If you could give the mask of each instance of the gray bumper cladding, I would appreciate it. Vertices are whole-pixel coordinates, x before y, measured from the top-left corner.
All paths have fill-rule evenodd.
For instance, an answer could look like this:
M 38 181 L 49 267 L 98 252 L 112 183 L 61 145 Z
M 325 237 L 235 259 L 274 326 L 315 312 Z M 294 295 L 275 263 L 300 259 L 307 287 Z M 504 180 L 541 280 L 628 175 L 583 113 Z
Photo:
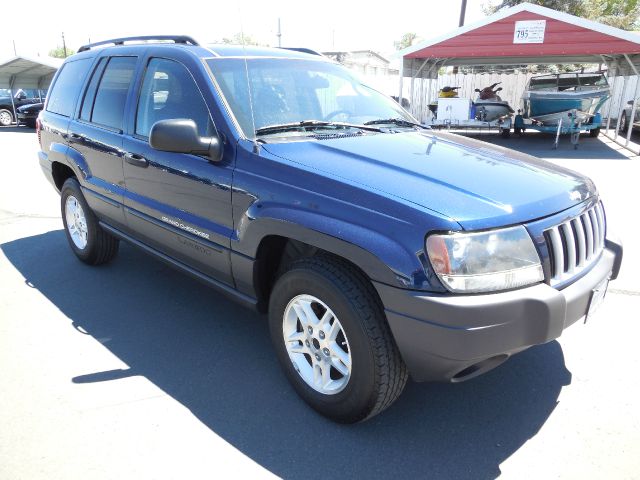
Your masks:
M 433 295 L 422 292 L 399 289 L 378 283 L 375 286 L 383 302 L 390 327 L 400 351 L 415 381 L 463 381 L 490 370 L 504 361 L 511 355 L 530 346 L 548 342 L 560 336 L 563 330 L 586 315 L 593 290 L 604 278 L 617 276 L 622 254 L 622 247 L 609 241 L 600 258 L 584 276 L 562 290 L 557 290 L 546 284 L 542 284 L 502 293 L 476 295 Z

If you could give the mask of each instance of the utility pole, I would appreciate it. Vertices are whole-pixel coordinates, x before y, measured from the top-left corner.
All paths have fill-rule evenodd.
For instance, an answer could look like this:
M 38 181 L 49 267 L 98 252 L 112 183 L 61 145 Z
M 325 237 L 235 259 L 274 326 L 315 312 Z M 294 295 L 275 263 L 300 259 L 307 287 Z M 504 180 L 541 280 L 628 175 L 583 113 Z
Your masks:
M 463 26 L 464 24 L 465 17 L 466 11 L 467 0 L 462 0 L 461 7 L 460 15 L 459 20 L 459 27 Z
M 464 24 L 465 16 L 466 12 L 467 0 L 461 0 L 461 7 L 459 21 L 459 27 L 462 27 Z M 455 66 L 452 71 L 453 75 L 458 73 L 458 68 L 459 67 Z
M 64 55 L 64 58 L 67 58 L 67 52 L 66 45 L 65 41 L 64 32 L 62 32 L 62 39 Z
M 16 47 L 15 40 L 13 40 L 13 45 L 14 55 L 17 56 L 17 52 Z
M 278 39 L 278 47 L 281 48 L 281 39 L 282 35 L 281 30 L 281 21 L 279 17 L 278 20 L 278 31 L 277 35 Z

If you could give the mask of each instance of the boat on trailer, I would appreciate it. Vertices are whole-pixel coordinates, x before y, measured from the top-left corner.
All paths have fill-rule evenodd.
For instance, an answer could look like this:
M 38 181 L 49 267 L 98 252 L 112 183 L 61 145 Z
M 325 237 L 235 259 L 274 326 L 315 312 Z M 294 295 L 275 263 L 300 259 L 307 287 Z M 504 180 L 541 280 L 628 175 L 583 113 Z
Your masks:
M 567 73 L 542 75 L 533 77 L 529 80 L 522 98 L 523 102 L 522 116 L 546 126 L 558 125 L 560 121 L 570 115 L 575 115 L 574 123 L 586 124 L 597 114 L 602 106 L 609 97 L 610 89 L 606 77 L 601 73 Z

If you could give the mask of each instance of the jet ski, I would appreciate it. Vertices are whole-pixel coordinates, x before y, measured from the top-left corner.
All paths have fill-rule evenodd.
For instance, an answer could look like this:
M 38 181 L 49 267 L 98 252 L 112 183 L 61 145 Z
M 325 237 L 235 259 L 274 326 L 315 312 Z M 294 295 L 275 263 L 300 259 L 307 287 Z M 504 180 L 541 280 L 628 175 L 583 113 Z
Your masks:
M 474 101 L 475 119 L 483 121 L 492 121 L 513 114 L 514 110 L 508 105 L 508 102 L 502 100 L 498 93 L 498 92 L 502 91 L 502 87 L 495 88 L 502 82 L 498 82 L 482 89 L 474 89 L 478 94 L 476 100 Z

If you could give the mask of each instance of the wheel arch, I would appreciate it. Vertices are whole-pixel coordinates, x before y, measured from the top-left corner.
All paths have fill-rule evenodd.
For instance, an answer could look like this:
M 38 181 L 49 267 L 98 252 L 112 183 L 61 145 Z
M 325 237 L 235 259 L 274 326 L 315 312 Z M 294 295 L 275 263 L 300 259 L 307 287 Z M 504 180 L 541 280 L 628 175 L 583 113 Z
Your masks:
M 261 306 L 267 301 L 278 271 L 287 259 L 313 255 L 319 251 L 333 255 L 351 264 L 369 280 L 406 288 L 421 288 L 426 278 L 424 269 L 417 255 L 409 253 L 401 244 L 377 232 L 355 225 L 311 213 L 305 215 L 298 212 L 280 212 L 279 217 L 266 217 L 254 218 L 240 231 L 238 246 L 242 249 L 233 249 L 253 259 L 250 268 L 246 261 L 244 268 L 233 267 L 237 285 L 252 285 Z M 332 233 L 321 230 L 329 225 L 333 226 Z

